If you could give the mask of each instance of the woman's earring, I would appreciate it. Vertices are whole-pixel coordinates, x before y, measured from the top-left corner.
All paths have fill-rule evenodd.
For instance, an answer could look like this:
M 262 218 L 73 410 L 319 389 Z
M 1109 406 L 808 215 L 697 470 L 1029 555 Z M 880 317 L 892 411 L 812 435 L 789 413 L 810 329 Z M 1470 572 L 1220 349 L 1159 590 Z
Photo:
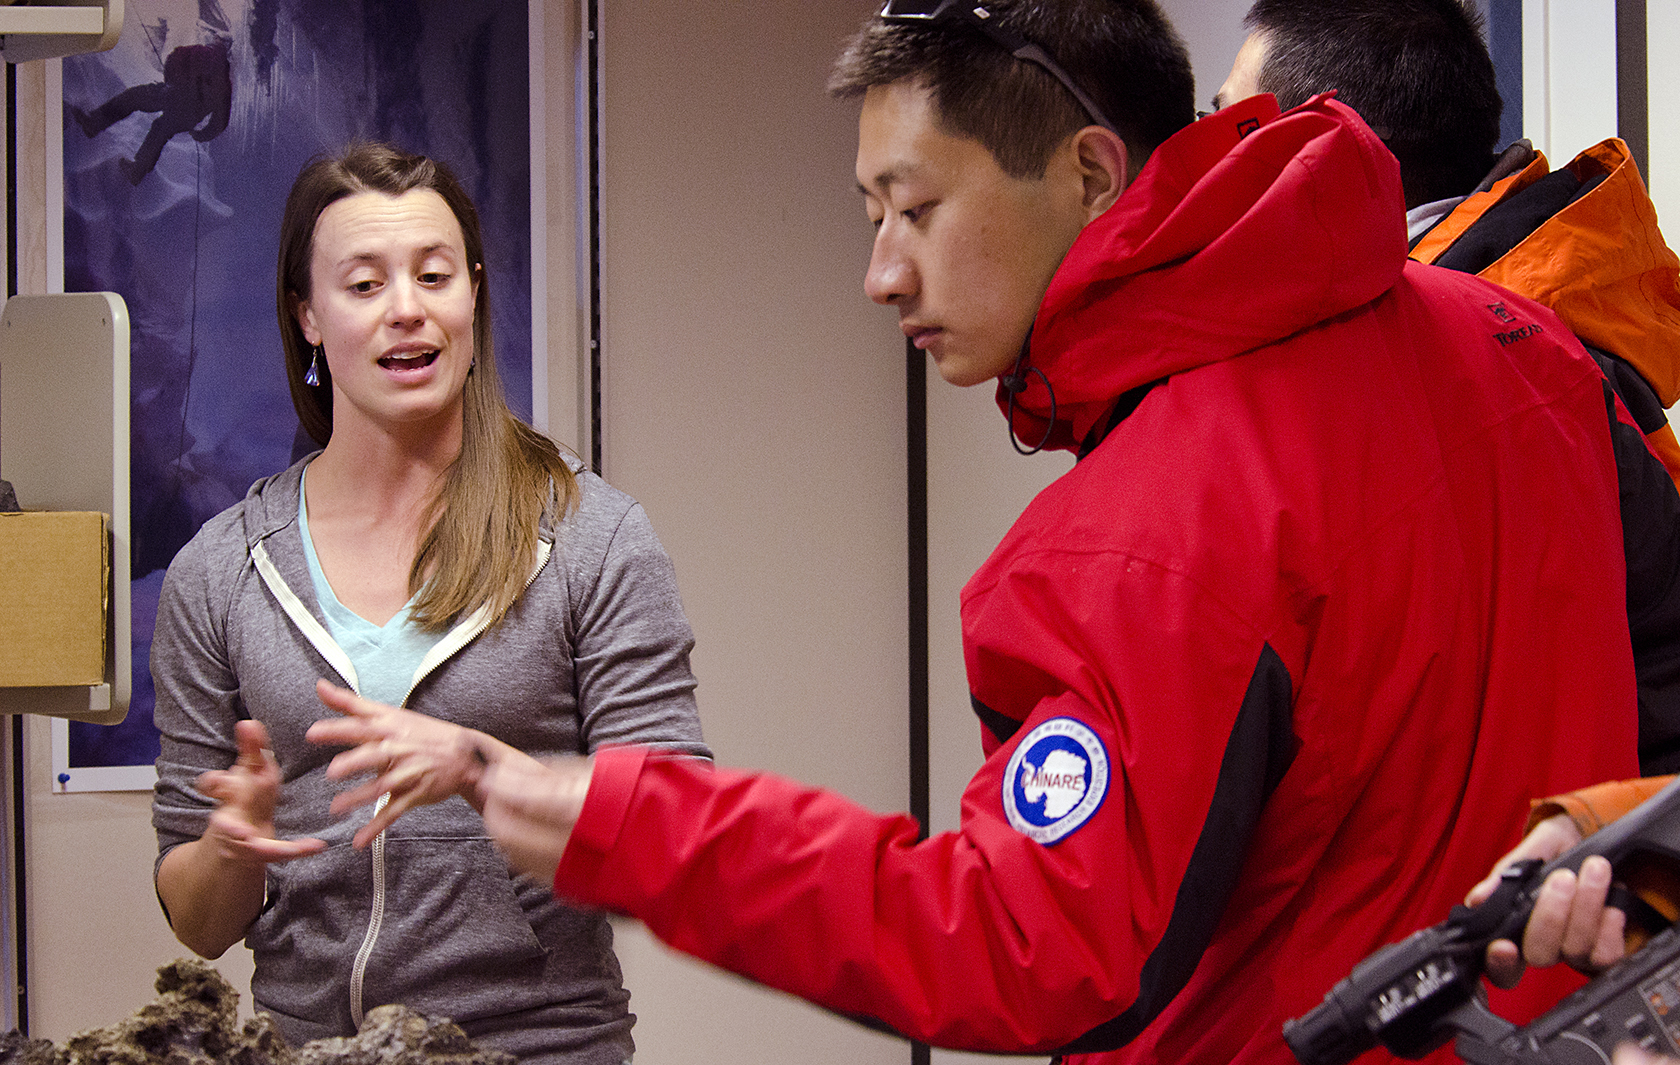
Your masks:
M 320 386 L 320 376 L 319 369 L 322 352 L 322 346 L 316 345 L 313 351 L 312 359 L 304 377 L 305 384 L 314 388 Z

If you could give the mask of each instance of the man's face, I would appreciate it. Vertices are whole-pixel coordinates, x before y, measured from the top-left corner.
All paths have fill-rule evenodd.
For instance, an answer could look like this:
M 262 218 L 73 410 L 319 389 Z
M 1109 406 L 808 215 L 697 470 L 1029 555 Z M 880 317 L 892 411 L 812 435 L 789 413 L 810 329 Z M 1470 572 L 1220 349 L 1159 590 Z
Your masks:
M 1239 50 L 1230 73 L 1214 98 L 1214 109 L 1220 109 L 1257 94 L 1259 90 L 1258 81 L 1266 56 L 1268 46 L 1262 34 L 1256 33 L 1249 36 Z
M 1053 274 L 1086 221 L 1082 182 L 1059 152 L 1042 179 L 1013 179 L 978 141 L 951 135 L 941 130 L 929 91 L 907 81 L 869 88 L 861 110 L 856 175 L 877 234 L 864 288 L 872 300 L 898 308 L 903 333 L 932 357 L 943 379 L 958 385 L 975 385 L 1010 371 L 1019 353 Z

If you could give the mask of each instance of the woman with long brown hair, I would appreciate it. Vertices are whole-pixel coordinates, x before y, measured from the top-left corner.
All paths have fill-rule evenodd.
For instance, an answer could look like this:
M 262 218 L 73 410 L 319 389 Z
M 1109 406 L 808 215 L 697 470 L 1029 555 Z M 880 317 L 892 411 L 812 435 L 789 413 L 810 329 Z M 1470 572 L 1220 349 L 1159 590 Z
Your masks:
M 395 827 L 343 818 L 329 751 L 305 741 L 307 727 L 325 713 L 315 688 L 322 677 L 405 711 L 404 765 L 417 773 L 460 763 L 461 743 L 505 744 L 532 754 L 589 752 L 606 743 L 654 743 L 683 755 L 710 756 L 701 740 L 687 655 L 693 643 L 668 560 L 639 505 L 591 474 L 507 410 L 496 375 L 481 230 L 471 200 L 444 165 L 382 144 L 360 144 L 304 167 L 283 216 L 276 307 L 295 408 L 321 450 L 254 486 L 244 501 L 208 522 L 170 567 L 159 608 L 152 660 L 162 744 L 153 816 L 160 842 L 156 889 L 179 939 L 212 958 L 243 937 L 254 953 L 253 998 L 292 1043 L 353 1033 L 373 1006 L 395 1002 L 454 1020 L 478 1041 L 534 1061 L 620 1065 L 631 1057 L 630 1016 L 606 919 L 555 903 L 548 887 L 517 878 L 488 840 L 477 812 L 459 797 L 414 811 Z

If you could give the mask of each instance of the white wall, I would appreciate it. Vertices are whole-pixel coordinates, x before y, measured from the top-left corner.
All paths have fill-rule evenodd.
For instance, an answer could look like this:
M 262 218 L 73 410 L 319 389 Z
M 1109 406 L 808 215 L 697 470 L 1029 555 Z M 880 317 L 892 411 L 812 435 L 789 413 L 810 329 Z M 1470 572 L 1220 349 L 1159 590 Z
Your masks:
M 1558 166 L 1584 149 L 1613 134 L 1617 126 L 1615 0 L 1523 0 L 1523 112 L 1524 134 Z M 1649 5 L 1653 10 L 1664 5 L 1658 0 Z
M 1650 173 L 1648 183 L 1660 220 L 1672 230 L 1680 231 L 1680 61 L 1680 5 L 1668 0 L 1648 0 L 1647 50 Z
M 1615 0 L 1523 0 L 1524 82 L 1523 131 L 1556 167 L 1617 130 Z M 1647 51 L 1649 167 L 1645 177 L 1661 223 L 1665 223 L 1672 247 L 1680 208 L 1680 90 L 1680 5 L 1670 0 L 1647 0 Z M 1669 409 L 1670 422 L 1680 429 L 1680 408 Z
M 694 658 L 706 736 L 723 764 L 771 769 L 836 789 L 877 810 L 903 810 L 908 790 L 903 342 L 894 315 L 868 303 L 860 288 L 872 234 L 852 177 L 856 110 L 827 98 L 823 84 L 835 50 L 864 12 L 854 0 L 811 0 L 747 6 L 728 0 L 660 0 L 642 5 L 604 5 L 603 391 L 606 477 L 642 500 L 673 559 L 698 644 Z M 637 1021 L 638 1062 L 908 1062 L 907 1045 L 667 954 L 628 925 L 620 942 Z
M 1650 172 L 1646 175 L 1649 191 L 1657 210 L 1659 222 L 1670 233 L 1680 235 L 1680 63 L 1674 60 L 1680 53 L 1680 5 L 1670 0 L 1649 0 L 1647 7 L 1648 149 Z M 1680 403 L 1668 411 L 1670 424 L 1680 431 Z
M 1253 0 L 1158 0 L 1179 31 L 1191 56 L 1196 82 L 1195 98 L 1199 109 L 1209 109 L 1214 95 L 1226 78 L 1237 51 L 1246 35 L 1240 24 Z

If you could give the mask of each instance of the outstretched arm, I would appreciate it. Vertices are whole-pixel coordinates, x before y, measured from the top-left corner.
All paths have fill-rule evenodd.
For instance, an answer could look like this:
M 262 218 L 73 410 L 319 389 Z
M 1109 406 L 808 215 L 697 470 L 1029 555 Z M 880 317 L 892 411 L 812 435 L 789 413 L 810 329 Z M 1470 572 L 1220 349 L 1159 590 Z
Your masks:
M 227 770 L 205 772 L 198 779 L 199 789 L 219 802 L 202 837 L 172 848 L 157 868 L 156 887 L 178 940 L 204 957 L 217 958 L 242 937 L 264 903 L 266 864 L 316 853 L 326 845 L 318 839 L 277 840 L 272 820 L 280 784 L 280 771 L 270 750 L 267 730 L 259 721 L 249 720 L 236 724 L 237 761 Z

